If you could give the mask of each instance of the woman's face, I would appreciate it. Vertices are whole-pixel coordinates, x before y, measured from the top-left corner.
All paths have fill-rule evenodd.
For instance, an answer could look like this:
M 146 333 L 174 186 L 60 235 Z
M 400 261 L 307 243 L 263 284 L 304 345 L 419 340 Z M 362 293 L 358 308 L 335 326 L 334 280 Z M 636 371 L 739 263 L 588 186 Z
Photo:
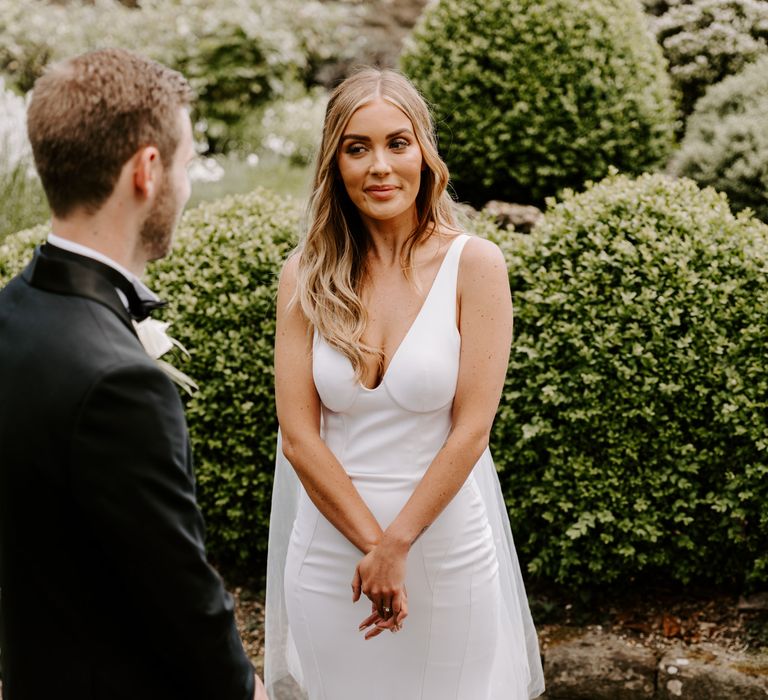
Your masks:
M 423 164 L 422 151 L 416 139 L 411 121 L 399 108 L 384 100 L 378 98 L 354 112 L 345 129 L 338 151 L 337 160 L 341 176 L 347 192 L 364 220 L 387 221 L 402 218 L 410 225 L 416 213 L 415 202 L 419 189 Z

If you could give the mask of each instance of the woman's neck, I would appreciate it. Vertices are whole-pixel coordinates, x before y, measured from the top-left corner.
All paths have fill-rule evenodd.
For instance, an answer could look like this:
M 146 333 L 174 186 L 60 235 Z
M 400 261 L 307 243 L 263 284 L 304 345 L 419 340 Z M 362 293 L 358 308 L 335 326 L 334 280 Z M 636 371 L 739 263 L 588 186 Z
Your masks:
M 388 266 L 399 266 L 406 243 L 416 228 L 417 221 L 414 213 L 413 217 L 384 221 L 368 220 L 364 222 L 370 238 L 369 257 L 378 263 Z

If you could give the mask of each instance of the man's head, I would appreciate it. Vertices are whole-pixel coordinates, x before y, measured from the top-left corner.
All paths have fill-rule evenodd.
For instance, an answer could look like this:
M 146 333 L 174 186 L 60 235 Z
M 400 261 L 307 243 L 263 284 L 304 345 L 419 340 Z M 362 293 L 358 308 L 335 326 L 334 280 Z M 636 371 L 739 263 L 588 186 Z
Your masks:
M 167 253 L 176 219 L 189 194 L 188 183 L 181 183 L 179 176 L 179 151 L 191 148 L 192 135 L 187 110 L 192 99 L 192 91 L 183 76 L 159 64 L 125 50 L 107 49 L 87 53 L 50 66 L 35 84 L 28 112 L 28 130 L 36 165 L 54 217 L 64 220 L 76 212 L 97 213 L 112 195 L 128 162 L 135 158 L 138 167 L 144 151 L 148 151 L 147 161 L 156 172 L 159 167 L 162 176 L 158 180 L 151 207 L 141 227 L 141 238 L 148 244 L 149 260 Z M 183 155 L 182 172 L 188 156 Z

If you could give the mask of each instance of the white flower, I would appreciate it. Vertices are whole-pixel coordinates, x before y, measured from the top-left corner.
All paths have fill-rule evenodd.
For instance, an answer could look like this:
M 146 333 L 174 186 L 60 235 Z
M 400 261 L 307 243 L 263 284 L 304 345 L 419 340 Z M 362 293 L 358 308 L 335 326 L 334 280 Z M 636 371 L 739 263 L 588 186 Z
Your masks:
M 140 341 L 148 355 L 154 359 L 173 381 L 191 395 L 199 388 L 192 378 L 160 358 L 174 347 L 179 348 L 185 355 L 189 356 L 188 352 L 179 341 L 167 335 L 167 330 L 170 324 L 149 317 L 140 322 L 133 322 L 135 328 Z
M 174 347 L 178 342 L 171 339 L 166 332 L 171 323 L 158 321 L 149 317 L 140 322 L 134 321 L 134 325 L 140 341 L 147 353 L 154 359 L 158 359 L 163 355 Z

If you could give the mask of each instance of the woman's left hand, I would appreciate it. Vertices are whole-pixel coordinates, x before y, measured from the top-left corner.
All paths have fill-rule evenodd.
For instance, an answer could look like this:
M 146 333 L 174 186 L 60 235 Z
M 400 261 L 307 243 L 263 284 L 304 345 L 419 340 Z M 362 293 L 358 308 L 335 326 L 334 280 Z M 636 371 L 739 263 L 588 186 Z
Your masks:
M 384 537 L 357 565 L 352 583 L 353 593 L 353 602 L 359 600 L 361 593 L 365 594 L 373 603 L 373 614 L 364 620 L 361 629 L 375 624 L 377 628 L 368 632 L 366 638 L 377 635 L 376 629 L 398 629 L 407 615 L 407 594 L 405 588 L 406 563 L 408 548 L 389 541 Z

